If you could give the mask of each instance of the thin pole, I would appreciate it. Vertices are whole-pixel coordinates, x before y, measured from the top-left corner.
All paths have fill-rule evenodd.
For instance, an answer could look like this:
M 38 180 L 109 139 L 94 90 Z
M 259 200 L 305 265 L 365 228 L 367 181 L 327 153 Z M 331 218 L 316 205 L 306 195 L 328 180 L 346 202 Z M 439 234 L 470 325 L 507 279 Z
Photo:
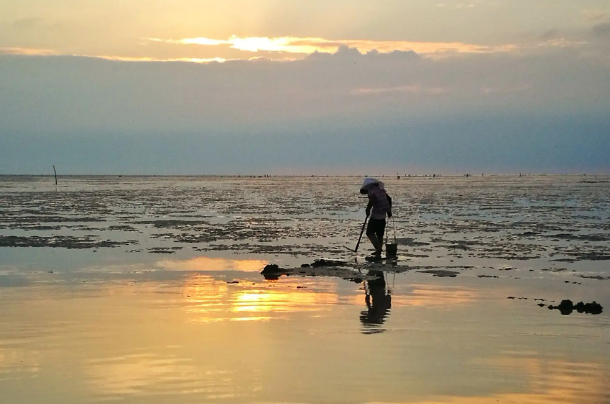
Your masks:
M 53 165 L 54 174 L 55 178 L 55 182 L 56 186 L 58 185 L 57 176 L 57 174 L 55 166 Z
M 360 235 L 355 249 L 354 252 L 357 253 L 362 237 L 363 234 L 365 229 L 368 218 L 368 216 L 367 216 L 364 221 Z

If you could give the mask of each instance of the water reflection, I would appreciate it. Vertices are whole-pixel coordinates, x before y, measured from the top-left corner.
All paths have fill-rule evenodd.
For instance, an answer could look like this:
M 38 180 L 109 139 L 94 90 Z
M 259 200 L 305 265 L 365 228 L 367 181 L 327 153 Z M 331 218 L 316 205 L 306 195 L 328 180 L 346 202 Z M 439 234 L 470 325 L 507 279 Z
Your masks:
M 40 367 L 36 353 L 20 349 L 4 349 L 0 347 L 0 380 L 7 380 L 14 379 L 35 377 L 40 370 Z
M 243 260 L 235 259 L 211 258 L 202 256 L 186 260 L 161 260 L 156 263 L 157 267 L 168 270 L 191 271 L 216 271 L 231 270 L 247 272 L 259 272 L 269 262 L 262 260 Z
M 360 317 L 362 324 L 362 334 L 373 334 L 385 332 L 385 329 L 381 327 L 389 314 L 391 307 L 391 294 L 386 284 L 385 275 L 384 271 L 369 271 L 367 275 L 378 277 L 373 280 L 369 280 L 365 282 L 365 302 L 368 309 L 361 312 Z
M 91 288 L 89 282 L 76 285 L 49 284 L 43 287 L 0 292 L 0 380 L 1 402 L 65 404 L 104 401 L 157 404 L 214 402 L 218 403 L 333 402 L 482 404 L 503 403 L 610 403 L 610 365 L 606 348 L 610 341 L 600 317 L 585 317 L 590 323 L 578 322 L 579 318 L 548 317 L 547 310 L 524 310 L 517 316 L 505 299 L 487 299 L 477 291 L 451 281 L 446 284 L 414 284 L 399 275 L 395 286 L 390 275 L 370 270 L 363 292 L 351 282 L 327 277 L 304 278 L 290 277 L 267 283 L 240 279 L 238 284 L 227 283 L 227 278 L 215 278 L 215 274 L 183 274 L 170 280 L 130 283 L 97 284 L 94 289 L 107 292 L 90 294 L 73 292 Z M 391 311 L 392 332 L 383 333 Z
M 532 352 L 525 355 L 513 356 L 481 360 L 479 364 L 485 364 L 490 374 L 503 375 L 506 385 L 510 385 L 511 379 L 521 377 L 521 386 L 515 389 L 519 391 L 494 394 L 487 396 L 456 396 L 439 397 L 435 399 L 418 401 L 413 404 L 481 404 L 504 403 L 539 404 L 569 403 L 573 404 L 606 403 L 610 402 L 610 391 L 607 385 L 610 375 L 608 366 L 603 363 L 565 360 L 541 357 L 539 352 Z
M 335 283 L 330 280 L 326 281 L 323 288 L 313 291 L 305 288 L 302 280 L 284 280 L 281 284 L 273 283 L 260 284 L 247 282 L 242 282 L 230 285 L 211 276 L 197 275 L 187 279 L 181 294 L 186 303 L 185 310 L 194 315 L 191 319 L 196 322 L 247 321 L 279 319 L 285 319 L 287 313 L 329 311 L 339 300 Z

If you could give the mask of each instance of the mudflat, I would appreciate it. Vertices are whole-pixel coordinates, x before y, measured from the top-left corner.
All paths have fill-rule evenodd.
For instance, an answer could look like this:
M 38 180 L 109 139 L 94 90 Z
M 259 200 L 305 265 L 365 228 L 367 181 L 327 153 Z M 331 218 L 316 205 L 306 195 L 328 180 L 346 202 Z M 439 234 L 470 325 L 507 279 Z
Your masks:
M 366 201 L 357 193 L 362 177 L 60 177 L 57 188 L 52 177 L 0 176 L 0 401 L 10 403 L 81 403 L 113 400 L 134 403 L 610 403 L 610 177 L 576 176 L 395 177 L 383 179 L 393 198 L 398 256 L 395 260 L 367 261 L 370 245 L 364 242 L 358 255 L 351 253 L 361 228 Z M 268 265 L 274 268 L 273 276 L 261 273 Z

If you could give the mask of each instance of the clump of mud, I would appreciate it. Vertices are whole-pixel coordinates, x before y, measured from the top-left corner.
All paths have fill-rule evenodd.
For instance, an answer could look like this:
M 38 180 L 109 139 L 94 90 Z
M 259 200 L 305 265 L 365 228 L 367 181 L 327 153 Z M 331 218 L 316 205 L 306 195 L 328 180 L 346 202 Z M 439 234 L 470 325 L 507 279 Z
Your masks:
M 551 310 L 559 310 L 562 315 L 569 315 L 575 310 L 579 313 L 593 314 L 594 315 L 601 314 L 603 311 L 603 307 L 598 303 L 594 301 L 590 303 L 583 303 L 582 301 L 574 305 L 571 300 L 563 300 L 560 304 L 556 306 L 549 305 L 548 308 Z
M 337 277 L 357 283 L 361 283 L 364 280 L 377 279 L 373 276 L 364 275 L 349 267 L 348 262 L 333 260 L 319 259 L 310 264 L 304 264 L 299 268 L 282 268 L 275 264 L 270 264 L 265 266 L 261 273 L 266 280 L 277 280 L 282 276 L 320 276 Z
M 78 249 L 103 248 L 112 248 L 121 246 L 138 244 L 138 241 L 134 240 L 123 241 L 97 240 L 91 236 L 78 237 L 74 236 L 51 236 L 47 237 L 39 236 L 24 237 L 16 236 L 4 236 L 0 235 L 0 247 L 48 247 L 55 248 Z
M 424 270 L 418 271 L 416 272 L 423 273 L 431 274 L 435 277 L 456 277 L 460 273 L 459 272 L 447 270 L 435 269 L 437 270 Z

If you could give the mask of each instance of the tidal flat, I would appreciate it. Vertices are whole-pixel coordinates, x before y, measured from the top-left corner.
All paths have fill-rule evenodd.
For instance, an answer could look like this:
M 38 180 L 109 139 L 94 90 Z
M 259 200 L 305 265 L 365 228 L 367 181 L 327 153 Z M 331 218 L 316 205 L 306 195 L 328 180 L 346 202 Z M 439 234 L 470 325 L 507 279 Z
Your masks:
M 610 403 L 610 176 L 540 176 L 420 177 L 382 178 L 394 202 L 394 227 L 389 224 L 389 236 L 398 243 L 398 259 L 378 263 L 365 261 L 371 244 L 364 240 L 357 255 L 347 250 L 355 245 L 364 219 L 366 200 L 358 193 L 363 177 L 186 177 L 62 176 L 57 187 L 52 177 L 0 176 L 0 402 L 62 404 L 113 401 L 154 404 L 163 403 Z M 554 309 L 564 301 L 600 304 L 603 310 L 595 314 Z M 260 274 L 268 264 L 281 268 L 273 277 Z M 311 265 L 322 259 L 339 265 Z

